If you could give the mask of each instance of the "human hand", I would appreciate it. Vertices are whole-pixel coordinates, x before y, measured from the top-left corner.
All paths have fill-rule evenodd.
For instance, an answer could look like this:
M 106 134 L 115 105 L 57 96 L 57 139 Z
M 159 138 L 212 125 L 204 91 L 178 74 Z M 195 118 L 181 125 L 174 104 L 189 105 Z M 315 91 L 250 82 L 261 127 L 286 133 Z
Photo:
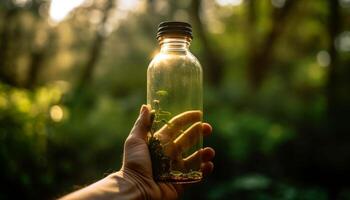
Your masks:
M 152 124 L 151 119 L 150 106 L 143 105 L 141 108 L 139 117 L 125 142 L 124 148 L 123 165 L 119 173 L 122 173 L 124 178 L 128 180 L 131 184 L 135 184 L 140 191 L 144 199 L 177 199 L 182 192 L 183 186 L 179 185 L 154 181 L 152 173 L 152 165 L 147 143 L 147 135 Z M 195 153 L 183 163 L 190 162 L 196 157 L 201 157 L 202 161 L 201 170 L 204 176 L 210 173 L 213 169 L 213 164 L 211 161 L 214 157 L 215 153 L 213 149 L 209 147 L 200 150 Z M 170 120 L 174 126 L 172 127 L 182 127 L 177 125 L 190 124 L 196 122 L 198 117 L 201 113 L 193 111 L 194 112 L 187 112 L 179 115 Z M 210 125 L 206 123 L 195 123 L 188 129 L 196 129 L 201 128 L 204 136 L 210 135 L 212 129 Z M 157 134 L 160 140 L 170 140 L 165 136 L 170 135 L 177 130 L 171 128 L 163 127 Z M 180 149 L 185 146 L 190 146 L 192 142 L 183 142 L 189 140 L 178 140 L 178 144 L 174 143 L 178 148 L 173 147 L 168 149 L 175 152 L 174 149 Z M 165 132 L 168 134 L 161 134 Z
M 152 125 L 150 107 L 143 104 L 140 111 L 140 114 L 124 145 L 123 167 L 117 172 L 113 173 L 101 180 L 91 185 L 63 197 L 64 200 L 80 199 L 89 200 L 103 200 L 116 199 L 123 200 L 146 199 L 158 200 L 169 199 L 177 199 L 182 192 L 184 186 L 162 182 L 155 182 L 153 178 L 152 169 L 152 165 L 147 143 L 147 136 Z M 172 152 L 176 155 L 183 150 L 198 140 L 198 135 L 193 135 L 194 132 L 198 133 L 195 129 L 201 128 L 204 136 L 210 135 L 212 129 L 210 125 L 206 123 L 198 123 L 201 113 L 198 111 L 189 111 L 173 117 L 169 122 L 175 126 L 165 126 L 157 132 L 155 134 L 160 141 L 169 141 L 168 135 L 174 134 L 180 127 L 194 123 L 191 127 L 186 130 L 183 134 L 173 141 L 173 145 L 169 146 L 168 151 Z M 191 162 L 197 158 L 201 158 L 202 162 L 200 168 L 204 176 L 210 173 L 213 169 L 213 164 L 211 161 L 214 157 L 215 152 L 212 148 L 208 147 L 199 150 L 187 158 L 178 161 L 185 165 Z M 184 138 L 192 138 L 189 140 Z

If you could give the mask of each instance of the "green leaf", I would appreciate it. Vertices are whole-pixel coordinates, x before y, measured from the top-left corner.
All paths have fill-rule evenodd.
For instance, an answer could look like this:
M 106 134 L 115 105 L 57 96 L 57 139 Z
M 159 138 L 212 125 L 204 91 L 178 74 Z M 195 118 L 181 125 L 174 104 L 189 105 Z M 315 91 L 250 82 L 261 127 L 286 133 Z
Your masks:
M 156 92 L 157 95 L 162 96 L 167 96 L 168 94 L 168 92 L 164 90 L 160 90 Z

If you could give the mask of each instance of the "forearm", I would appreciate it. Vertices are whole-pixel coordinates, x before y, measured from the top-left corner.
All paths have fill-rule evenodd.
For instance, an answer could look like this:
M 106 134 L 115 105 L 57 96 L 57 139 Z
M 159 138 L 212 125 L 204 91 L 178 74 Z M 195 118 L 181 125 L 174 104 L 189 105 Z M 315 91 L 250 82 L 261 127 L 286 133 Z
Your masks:
M 92 199 L 105 200 L 109 199 L 128 200 L 133 200 L 142 199 L 142 195 L 135 183 L 134 183 L 125 177 L 128 175 L 121 171 L 118 171 L 95 183 L 82 189 L 67 195 L 62 198 L 62 200 L 87 199 Z

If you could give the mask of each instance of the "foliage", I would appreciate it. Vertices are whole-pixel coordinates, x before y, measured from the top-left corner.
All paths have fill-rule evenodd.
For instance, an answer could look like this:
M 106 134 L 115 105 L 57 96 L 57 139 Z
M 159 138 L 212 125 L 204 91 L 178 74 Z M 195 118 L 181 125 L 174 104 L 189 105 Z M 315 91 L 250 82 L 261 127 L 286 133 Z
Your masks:
M 204 70 L 204 119 L 213 125 L 214 134 L 204 140 L 205 146 L 211 146 L 216 150 L 215 171 L 203 183 L 192 187 L 185 192 L 184 199 L 350 199 L 349 177 L 350 161 L 349 129 L 348 122 L 350 109 L 349 52 L 349 3 L 345 0 L 325 0 L 309 1 L 287 0 L 283 1 L 253 0 L 244 0 L 238 5 L 224 5 L 223 1 L 190 0 L 168 1 L 143 1 L 141 6 L 127 11 L 118 6 L 121 1 L 104 0 L 87 1 L 75 9 L 61 22 L 53 24 L 49 14 L 50 0 L 0 1 L 0 161 L 1 179 L 4 184 L 0 191 L 0 199 L 48 199 L 58 197 L 99 179 L 120 167 L 124 141 L 137 116 L 137 111 L 145 99 L 147 66 L 157 47 L 155 36 L 157 25 L 164 20 L 185 20 L 193 24 L 194 38 L 190 49 L 200 60 Z M 166 95 L 165 91 L 160 91 L 159 95 Z
M 159 139 L 154 136 L 157 130 L 158 130 L 164 125 L 170 125 L 167 118 L 171 117 L 171 113 L 162 109 L 161 106 L 162 97 L 167 96 L 167 91 L 160 90 L 155 93 L 160 98 L 153 101 L 152 106 L 153 110 L 151 112 L 151 118 L 152 124 L 150 132 L 151 132 L 151 136 L 148 139 L 148 146 L 151 158 L 152 164 L 152 169 L 153 175 L 155 180 L 159 181 L 163 181 L 167 179 L 170 175 L 171 163 L 171 158 L 165 155 L 164 151 L 164 147 L 161 143 Z

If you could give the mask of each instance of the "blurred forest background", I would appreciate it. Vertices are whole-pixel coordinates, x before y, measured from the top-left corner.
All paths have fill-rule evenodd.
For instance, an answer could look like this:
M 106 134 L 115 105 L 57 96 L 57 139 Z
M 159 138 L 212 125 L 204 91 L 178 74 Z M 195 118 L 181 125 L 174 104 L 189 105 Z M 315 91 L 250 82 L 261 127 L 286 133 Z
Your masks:
M 52 199 L 91 183 L 120 168 L 123 143 L 136 118 L 141 104 L 146 102 L 146 72 L 148 64 L 159 48 L 155 36 L 159 22 L 167 20 L 189 21 L 194 29 L 194 40 L 190 48 L 204 66 L 204 106 L 205 120 L 213 125 L 215 133 L 204 141 L 205 145 L 216 148 L 215 169 L 213 174 L 200 184 L 191 187 L 184 193 L 184 199 L 322 200 L 329 199 L 350 199 L 350 130 L 349 126 L 350 102 L 350 0 L 181 0 L 175 1 L 153 0 L 0 0 L 0 163 L 1 179 L 0 199 Z

